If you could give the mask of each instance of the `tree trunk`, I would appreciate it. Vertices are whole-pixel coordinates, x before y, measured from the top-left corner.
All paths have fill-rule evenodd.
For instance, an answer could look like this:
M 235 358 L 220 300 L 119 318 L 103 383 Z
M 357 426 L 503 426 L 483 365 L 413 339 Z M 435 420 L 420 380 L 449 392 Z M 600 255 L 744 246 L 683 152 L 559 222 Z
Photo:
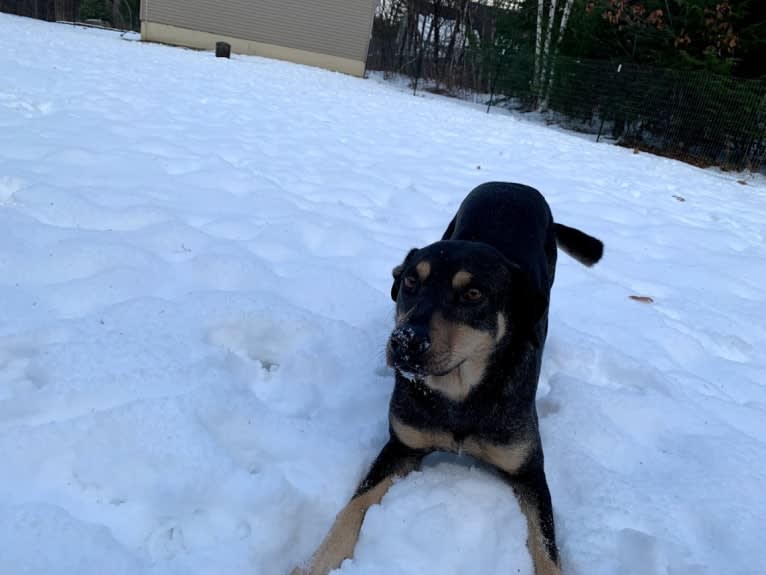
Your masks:
M 409 16 L 406 16 L 402 26 L 403 30 L 396 56 L 398 57 L 398 68 L 401 69 L 403 65 L 405 51 L 408 44 L 409 38 Z
M 413 94 L 417 93 L 418 81 L 422 75 L 422 71 L 425 48 L 429 44 L 434 27 L 433 21 L 431 22 L 431 26 L 429 27 L 428 36 L 425 35 L 425 30 L 427 19 L 424 18 L 421 32 L 420 51 L 418 60 L 416 76 L 413 88 Z
M 556 42 L 553 55 L 550 58 L 550 75 L 545 81 L 545 90 L 543 99 L 542 108 L 548 107 L 547 106 L 551 88 L 555 80 L 555 69 L 554 62 L 559 52 L 559 48 L 565 34 L 568 20 L 574 0 L 566 0 L 559 28 L 558 36 Z
M 461 0 L 460 6 L 457 10 L 456 16 L 453 24 L 453 28 L 449 43 L 448 44 L 445 56 L 445 61 L 448 67 L 446 72 L 447 78 L 447 84 L 448 88 L 451 88 L 454 82 L 455 58 L 455 48 L 458 32 L 461 28 L 463 24 L 463 17 L 466 5 L 468 0 Z
M 462 54 L 463 62 L 461 77 L 461 85 L 465 88 L 468 84 L 468 79 L 467 74 L 470 63 L 466 54 L 466 47 L 468 40 L 468 34 L 472 29 L 472 23 L 470 15 L 469 6 L 468 2 L 466 1 L 464 8 L 463 20 L 464 32 L 462 39 L 460 54 Z
M 432 23 L 433 29 L 433 38 L 434 36 L 433 44 L 434 48 L 433 55 L 433 64 L 434 74 L 438 87 L 441 77 L 441 72 L 439 63 L 440 43 L 441 39 L 440 34 L 441 4 L 441 0 L 433 0 L 433 19 Z
M 110 18 L 112 26 L 116 28 L 124 28 L 123 20 L 121 12 L 121 8 L 122 0 L 112 0 L 112 5 L 110 13 Z
M 550 50 L 555 18 L 556 14 L 557 0 L 551 0 L 549 7 L 548 22 L 546 35 L 542 55 L 541 62 L 538 97 L 541 101 L 540 109 L 544 103 L 544 96 L 546 89 L 546 81 L 548 70 L 550 66 Z
M 406 43 L 403 44 L 399 59 L 399 69 L 402 70 L 405 64 L 405 57 L 408 65 L 412 60 L 413 53 L 417 51 L 418 42 L 417 38 L 418 34 L 418 11 L 417 0 L 408 0 L 407 5 L 407 29 L 405 33 L 405 37 Z
M 543 29 L 544 7 L 545 0 L 537 0 L 538 4 L 537 9 L 536 31 L 535 54 L 534 66 L 533 87 L 536 94 L 539 94 L 540 86 L 540 70 L 542 62 L 542 50 L 543 42 L 542 33 Z
M 575 0 L 566 0 L 566 2 L 563 13 L 559 29 L 559 35 L 557 41 L 557 45 L 560 45 L 565 33 L 568 20 L 572 8 Z

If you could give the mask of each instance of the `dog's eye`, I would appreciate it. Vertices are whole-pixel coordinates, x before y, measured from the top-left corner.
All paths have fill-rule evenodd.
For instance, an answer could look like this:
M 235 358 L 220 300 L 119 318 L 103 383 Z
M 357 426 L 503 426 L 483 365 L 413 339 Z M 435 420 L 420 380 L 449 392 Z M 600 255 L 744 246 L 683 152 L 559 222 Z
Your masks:
M 463 292 L 462 297 L 464 301 L 471 302 L 477 302 L 481 300 L 483 296 L 482 292 L 476 288 L 472 288 Z
M 409 290 L 414 290 L 417 285 L 417 279 L 413 276 L 406 276 L 403 281 L 405 288 Z

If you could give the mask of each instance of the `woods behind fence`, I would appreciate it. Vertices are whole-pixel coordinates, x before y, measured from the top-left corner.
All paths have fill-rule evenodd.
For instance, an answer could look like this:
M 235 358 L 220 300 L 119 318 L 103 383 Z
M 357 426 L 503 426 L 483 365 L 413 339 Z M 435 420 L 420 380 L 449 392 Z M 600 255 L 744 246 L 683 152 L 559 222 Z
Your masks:
M 683 3 L 670 0 L 532 0 L 488 1 L 450 0 L 384 0 L 377 11 L 367 68 L 411 77 L 413 87 L 456 94 L 485 94 L 488 102 L 527 111 L 539 110 L 550 120 L 637 148 L 703 165 L 717 165 L 725 168 L 758 170 L 766 166 L 766 82 L 763 78 L 766 36 L 762 31 L 760 44 L 748 44 L 741 23 L 742 11 L 735 13 L 729 1 L 687 0 Z M 748 23 L 766 28 L 766 10 L 751 2 L 757 22 Z M 734 72 L 756 76 L 752 78 L 735 77 Z M 688 10 L 696 1 L 698 13 Z
M 75 22 L 89 20 L 97 20 L 120 29 L 126 29 L 137 30 L 140 25 L 139 17 L 140 7 L 140 0 L 0 0 L 0 12 L 8 13 L 51 21 L 66 22 Z

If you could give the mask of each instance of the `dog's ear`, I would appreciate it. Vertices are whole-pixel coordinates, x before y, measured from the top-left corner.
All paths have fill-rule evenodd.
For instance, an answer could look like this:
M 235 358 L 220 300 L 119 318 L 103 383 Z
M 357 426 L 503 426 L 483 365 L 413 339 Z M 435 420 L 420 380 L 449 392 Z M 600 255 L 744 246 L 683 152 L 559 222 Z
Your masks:
M 539 347 L 542 343 L 541 339 L 544 335 L 544 327 L 538 324 L 547 311 L 549 303 L 549 299 L 537 285 L 532 276 L 514 264 L 508 262 L 511 272 L 511 286 L 508 309 L 510 310 L 511 319 L 520 333 L 525 337 L 529 337 L 535 346 Z
M 408 253 L 402 263 L 392 269 L 393 283 L 391 289 L 391 298 L 395 303 L 397 300 L 402 278 L 402 273 L 414 253 L 418 251 L 418 248 L 413 248 Z

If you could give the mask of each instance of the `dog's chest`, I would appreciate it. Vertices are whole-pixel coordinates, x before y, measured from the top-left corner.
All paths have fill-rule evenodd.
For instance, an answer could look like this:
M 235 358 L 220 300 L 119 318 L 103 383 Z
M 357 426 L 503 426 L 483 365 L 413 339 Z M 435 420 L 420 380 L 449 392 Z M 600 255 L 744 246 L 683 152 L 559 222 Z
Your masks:
M 403 422 L 392 414 L 390 421 L 392 430 L 404 444 L 413 449 L 429 451 L 443 451 L 469 455 L 497 466 L 506 471 L 512 473 L 519 469 L 526 460 L 530 452 L 531 443 L 524 441 L 515 442 L 508 444 L 498 444 L 475 435 L 462 436 L 448 431 L 420 429 Z
M 469 399 L 461 402 L 454 402 L 422 383 L 399 381 L 395 387 L 390 406 L 390 416 L 418 429 L 435 430 L 431 439 L 435 449 L 454 452 L 467 452 L 482 443 L 505 444 L 518 437 L 512 421 L 518 417 L 517 406 L 499 394 L 492 392 L 472 395 Z

